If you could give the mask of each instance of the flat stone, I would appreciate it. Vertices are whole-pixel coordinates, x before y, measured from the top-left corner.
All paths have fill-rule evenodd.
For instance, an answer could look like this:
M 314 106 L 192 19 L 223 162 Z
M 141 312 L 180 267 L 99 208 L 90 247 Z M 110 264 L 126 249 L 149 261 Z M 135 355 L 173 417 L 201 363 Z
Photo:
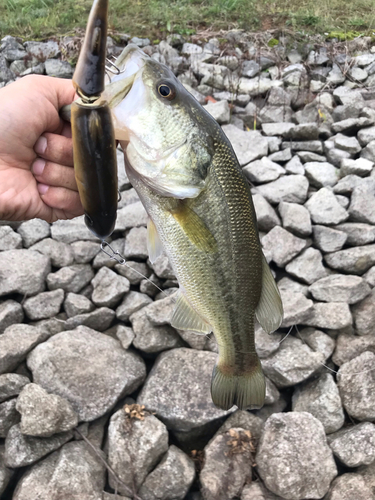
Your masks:
M 258 131 L 242 131 L 233 125 L 229 124 L 222 127 L 223 131 L 231 143 L 241 167 L 242 166 L 246 165 L 250 162 L 267 155 L 268 151 L 268 143 L 265 137 L 263 137 Z
M 286 150 L 277 151 L 268 156 L 268 159 L 274 162 L 288 162 L 292 157 L 291 149 L 284 149 Z
M 315 303 L 311 316 L 305 321 L 306 325 L 315 327 L 335 330 L 345 328 L 352 324 L 352 316 L 348 304 L 340 302 L 330 302 L 326 303 Z
M 352 500 L 354 497 L 357 500 L 367 500 L 373 497 L 373 492 L 372 488 L 366 484 L 366 480 L 360 474 L 350 473 L 346 473 L 333 480 L 330 490 L 326 496 L 326 500 Z
M 304 168 L 299 157 L 300 156 L 295 156 L 285 165 L 285 169 L 288 174 L 303 175 L 305 174 Z
M 335 133 L 339 133 L 343 132 L 348 133 L 354 133 L 363 128 L 369 127 L 369 126 L 373 125 L 373 120 L 365 117 L 360 118 L 349 118 L 332 124 L 332 131 Z
M 336 123 L 337 122 L 342 121 L 351 118 L 358 118 L 360 113 L 360 109 L 358 106 L 351 104 L 347 104 L 349 105 L 339 105 L 334 109 L 332 113 L 332 117 Z
M 349 304 L 355 304 L 361 301 L 371 293 L 371 289 L 362 277 L 336 274 L 328 276 L 317 281 L 308 288 L 315 300 L 326 302 L 345 302 Z
M 369 422 L 364 422 L 357 425 L 351 426 L 334 433 L 328 438 L 328 442 L 335 456 L 345 465 L 349 467 L 357 467 L 361 465 L 370 465 L 375 459 L 375 425 Z
M 284 136 L 290 130 L 294 127 L 295 127 L 295 124 L 290 122 L 280 122 L 278 123 L 263 123 L 262 125 L 262 129 L 266 136 Z
M 308 163 L 315 162 L 324 163 L 328 160 L 327 159 L 326 157 L 312 152 L 306 151 L 299 151 L 298 150 L 297 155 L 303 163 Z
M 37 252 L 23 249 L 11 250 L 0 252 L 0 296 L 15 293 L 30 296 L 45 290 L 45 279 L 51 268 L 50 259 Z
M 275 180 L 281 176 L 279 175 L 284 175 L 285 171 L 283 167 L 265 157 L 264 156 L 261 160 L 257 160 L 245 166 L 243 169 L 244 174 L 248 177 L 251 182 L 260 183 L 264 183 L 269 182 Z
M 55 273 L 48 274 L 47 279 L 47 285 L 50 290 L 62 289 L 68 292 L 72 292 L 76 293 L 89 284 L 94 276 L 91 266 L 87 264 L 75 264 L 73 265 L 61 268 Z
M 9 299 L 0 303 L 0 334 L 4 332 L 5 329 L 9 326 L 16 323 L 22 323 L 24 317 L 22 305 L 17 302 L 13 300 Z
M 28 248 L 33 245 L 37 242 L 41 240 L 50 236 L 50 225 L 46 221 L 39 219 L 33 219 L 24 222 L 18 227 L 17 232 L 21 235 L 24 247 Z
M 274 87 L 282 87 L 282 81 L 278 80 L 271 80 L 267 78 L 260 78 L 256 77 L 250 79 L 245 77 L 241 77 L 238 82 L 238 89 L 239 93 L 244 93 L 254 97 L 265 94 L 270 91 Z
M 25 376 L 14 373 L 8 373 L 0 375 L 0 403 L 14 396 L 16 396 L 20 393 L 24 386 L 30 383 L 30 380 Z
M 354 188 L 358 186 L 363 184 L 364 180 L 360 177 L 356 175 L 350 175 L 346 176 L 342 179 L 335 185 L 333 189 L 334 193 L 343 195 L 347 195 L 351 194 Z
M 323 146 L 320 140 L 312 140 L 310 141 L 295 141 L 283 142 L 282 145 L 282 149 L 290 148 L 294 151 L 308 151 L 320 154 L 324 153 L 323 152 Z
M 323 186 L 319 191 L 312 195 L 310 199 L 305 203 L 305 207 L 309 210 L 313 223 L 326 225 L 335 224 L 346 221 L 349 215 L 345 209 L 340 205 L 335 196 L 330 190 Z
M 123 349 L 119 342 L 108 336 L 97 332 L 87 327 L 79 327 L 75 330 L 59 333 L 52 337 L 46 342 L 34 349 L 28 357 L 27 364 L 33 375 L 34 382 L 40 385 L 46 390 L 67 399 L 78 414 L 80 420 L 89 421 L 96 419 L 110 410 L 119 399 L 136 390 L 146 377 L 144 361 L 134 353 Z M 101 373 L 100 379 L 96 373 Z
M 326 442 L 324 428 L 320 421 L 307 412 L 290 412 L 281 414 L 274 414 L 267 421 L 258 448 L 256 459 L 259 473 L 266 486 L 273 492 L 285 498 L 300 500 L 307 498 L 322 498 L 327 492 L 333 478 L 337 476 L 337 470 L 332 453 Z M 285 468 L 289 470 L 285 475 Z
M 22 248 L 22 239 L 21 235 L 17 233 L 9 226 L 0 226 L 0 251 L 10 250 L 20 248 Z
M 308 412 L 316 418 L 323 424 L 326 435 L 335 432 L 341 428 L 344 424 L 345 419 L 341 400 L 338 389 L 331 374 L 325 373 L 317 379 L 296 387 L 292 400 L 292 410 L 298 412 Z
M 341 134 L 337 134 L 334 140 L 335 147 L 351 154 L 355 154 L 361 151 L 361 146 L 358 141 L 355 137 L 348 137 Z
M 71 265 L 74 261 L 74 257 L 73 250 L 71 246 L 65 243 L 48 238 L 44 238 L 44 239 L 31 246 L 30 249 L 38 252 L 48 257 L 50 257 L 52 265 L 55 267 L 63 267 Z
M 33 297 L 26 299 L 23 305 L 24 310 L 28 318 L 32 320 L 37 320 L 54 317 L 60 312 L 61 306 L 64 300 L 64 292 L 61 288 L 53 291 L 47 292 L 43 292 Z
M 281 326 L 284 328 L 298 324 L 304 324 L 311 315 L 313 310 L 313 301 L 307 298 L 303 293 L 295 291 L 290 290 L 286 290 L 280 289 L 280 293 L 282 300 L 284 312 L 283 319 Z
M 68 61 L 63 61 L 56 59 L 47 59 L 45 62 L 45 70 L 47 75 L 49 76 L 63 78 L 71 78 L 73 74 L 73 69 Z
M 312 230 L 310 215 L 308 211 L 304 206 L 297 204 L 293 203 L 281 202 L 278 207 L 278 209 L 282 219 L 284 229 L 288 230 L 300 236 L 307 236 L 311 234 Z
M 257 193 L 252 196 L 257 219 L 258 226 L 258 230 L 267 232 L 271 230 L 272 228 L 281 224 L 280 220 L 275 210 L 261 194 Z
M 352 274 L 361 275 L 369 269 L 375 264 L 375 245 L 365 245 L 346 249 L 326 255 L 324 258 L 328 266 L 336 270 Z
M 359 158 L 355 160 L 351 159 L 343 159 L 341 163 L 340 174 L 341 178 L 347 175 L 357 175 L 361 177 L 368 176 L 371 172 L 374 166 L 374 162 L 370 161 L 365 158 Z
M 50 40 L 46 42 L 40 42 L 30 41 L 23 43 L 28 53 L 39 60 L 43 61 L 49 58 L 57 57 L 60 52 L 59 46 L 57 42 Z
M 325 253 L 330 252 L 334 252 L 340 250 L 344 245 L 347 241 L 347 234 L 342 231 L 328 227 L 320 225 L 313 225 L 314 242 L 318 249 Z M 341 226 L 335 226 L 338 228 Z
M 375 388 L 375 354 L 367 351 L 361 354 L 355 358 L 341 365 L 337 375 L 337 381 L 342 401 L 345 409 L 350 416 L 358 420 L 375 421 L 375 412 L 372 395 Z
M 304 165 L 306 175 L 309 180 L 311 185 L 315 187 L 320 188 L 327 186 L 334 186 L 338 182 L 339 176 L 339 169 L 335 168 L 334 166 L 327 162 L 309 162 Z
M 375 225 L 375 190 L 371 187 L 365 184 L 355 187 L 352 192 L 351 201 L 348 211 L 350 216 L 351 221 L 356 222 L 361 222 Z
M 82 314 L 79 314 L 66 320 L 65 329 L 71 330 L 79 326 L 86 326 L 90 328 L 94 329 L 98 331 L 104 331 L 108 329 L 111 325 L 115 317 L 115 313 L 113 310 L 106 307 L 101 307 L 90 312 Z
M 319 279 L 324 277 L 328 274 L 326 269 L 322 263 L 322 256 L 319 250 L 312 248 L 307 248 L 303 253 L 291 261 L 286 267 L 286 271 L 293 276 L 310 285 Z
M 143 419 L 129 418 L 122 407 L 111 417 L 108 432 L 108 460 L 109 464 L 121 480 L 121 483 L 116 481 L 111 474 L 109 477 L 109 483 L 112 488 L 116 488 L 121 493 L 127 494 L 134 486 L 138 490 L 148 475 L 168 450 L 168 432 L 166 426 L 153 415 L 146 413 Z
M 303 204 L 306 200 L 308 188 L 308 180 L 303 175 L 287 175 L 265 185 L 259 186 L 257 187 L 257 191 L 272 204 L 277 204 L 281 201 L 293 203 L 298 203 Z
M 86 227 L 84 220 L 84 216 L 80 216 L 70 220 L 59 220 L 55 222 L 51 225 L 51 233 L 52 239 L 59 241 L 69 244 L 78 241 L 93 241 L 98 242 L 98 238 Z
M 262 244 L 265 254 L 269 256 L 275 262 L 278 267 L 284 267 L 289 262 L 305 248 L 307 244 L 306 240 L 295 236 L 279 226 L 275 226 L 267 235 L 262 238 Z
M 368 75 L 367 71 L 361 68 L 355 66 L 348 70 L 348 72 L 349 76 L 358 82 L 362 82 L 366 80 L 368 76 Z
M 282 137 L 293 140 L 309 141 L 318 139 L 319 133 L 317 124 L 312 123 L 303 123 L 305 124 L 296 125 L 290 128 Z
M 7 435 L 11 427 L 19 423 L 20 417 L 16 409 L 16 399 L 11 399 L 0 404 L 0 438 L 6 438 Z
M 69 499 L 94 500 L 101 500 L 105 482 L 105 467 L 99 457 L 95 455 L 90 447 L 83 441 L 74 441 L 63 446 L 60 450 L 53 453 L 42 461 L 26 471 L 20 480 L 13 496 L 13 500 L 29 500 L 38 498 L 38 500 L 62 500 L 62 495 Z
M 371 293 L 369 291 L 366 297 L 361 302 L 357 304 L 352 308 L 355 327 L 357 335 L 370 335 L 374 333 L 374 328 L 373 326 L 375 318 L 375 290 L 372 290 Z
M 304 285 L 298 282 L 293 280 L 289 277 L 285 276 L 278 281 L 277 284 L 279 291 L 283 290 L 285 291 L 289 291 L 295 293 L 301 293 L 306 296 L 309 294 L 307 285 Z

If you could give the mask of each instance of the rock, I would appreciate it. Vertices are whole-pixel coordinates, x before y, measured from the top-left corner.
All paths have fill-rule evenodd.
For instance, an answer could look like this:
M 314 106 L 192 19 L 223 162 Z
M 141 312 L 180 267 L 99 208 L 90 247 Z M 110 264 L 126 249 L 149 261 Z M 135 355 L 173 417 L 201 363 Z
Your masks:
M 357 500 L 370 500 L 373 496 L 373 491 L 366 483 L 365 479 L 360 474 L 350 473 L 346 473 L 333 480 L 329 493 L 325 498 L 325 500 L 351 500 L 354 498 Z
M 307 299 L 303 293 L 293 291 L 289 290 L 280 290 L 281 297 L 282 299 L 284 312 L 282 324 L 281 326 L 284 328 L 298 324 L 303 324 L 311 317 L 313 310 L 313 302 L 309 299 Z
M 3 333 L 6 328 L 11 325 L 17 323 L 22 323 L 24 317 L 22 305 L 17 302 L 11 299 L 0 303 L 0 334 Z
M 364 422 L 357 425 L 351 426 L 334 433 L 328 438 L 328 442 L 333 452 L 343 464 L 349 467 L 357 467 L 361 465 L 370 465 L 375 459 L 375 426 L 369 422 Z
M 259 473 L 266 486 L 274 493 L 291 500 L 301 500 L 307 498 L 322 498 L 328 491 L 331 481 L 337 474 L 337 469 L 331 451 L 327 445 L 323 426 L 315 417 L 305 412 L 291 412 L 282 414 L 274 414 L 267 421 L 258 448 L 256 459 Z M 288 474 L 284 474 L 287 467 Z
M 344 333 L 339 335 L 336 342 L 336 349 L 332 358 L 333 362 L 340 367 L 342 364 L 355 358 L 366 351 L 375 352 L 375 340 L 372 335 L 368 335 L 360 337 L 359 336 L 349 335 Z
M 20 416 L 16 410 L 16 399 L 11 399 L 0 404 L 0 438 L 4 438 L 7 436 L 8 432 L 12 426 L 17 424 L 20 420 Z
M 51 225 L 51 235 L 54 240 L 61 241 L 68 244 L 78 241 L 93 241 L 97 242 L 98 238 L 86 227 L 84 220 L 84 216 L 80 216 L 82 217 L 77 217 L 71 220 L 59 220 L 55 222 Z
M 321 331 L 313 328 L 303 328 L 299 333 L 300 338 L 314 351 L 322 353 L 327 360 L 331 356 L 335 348 L 335 340 L 328 335 Z
M 354 155 L 361 151 L 361 146 L 358 141 L 355 137 L 348 137 L 344 135 L 339 133 L 340 134 L 337 134 L 333 140 L 335 147 L 342 150 Z M 347 161 L 348 160 L 343 160 L 343 162 Z
M 36 384 L 27 384 L 23 389 L 18 397 L 16 407 L 17 411 L 21 414 L 21 422 L 20 427 L 22 434 L 30 436 L 41 437 L 49 437 L 57 433 L 69 431 L 78 425 L 78 416 L 68 401 L 54 394 L 49 394 L 41 387 Z
M 121 305 L 117 307 L 116 312 L 116 317 L 123 321 L 128 321 L 130 316 L 135 312 L 147 305 L 153 302 L 148 295 L 134 291 L 129 291 L 131 292 L 127 293 Z
M 275 226 L 267 235 L 262 238 L 262 245 L 266 255 L 270 256 L 270 259 L 274 261 L 278 267 L 283 267 L 306 247 L 307 243 L 305 239 L 298 238 L 279 226 Z
M 268 92 L 274 87 L 278 87 L 282 86 L 282 82 L 279 80 L 271 80 L 267 78 L 259 78 L 257 77 L 249 79 L 250 78 L 241 77 L 238 82 L 238 89 L 239 93 L 248 94 L 253 97 L 257 96 L 262 95 Z
M 279 204 L 281 201 L 293 203 L 299 203 L 301 204 L 305 202 L 307 196 L 308 184 L 308 180 L 303 175 L 287 175 L 265 185 L 259 186 L 257 187 L 257 191 L 272 204 Z
M 286 267 L 286 271 L 293 276 L 301 280 L 309 285 L 320 279 L 325 277 L 328 274 L 326 269 L 322 263 L 322 256 L 318 249 L 308 248 L 289 263 Z
M 38 252 L 49 257 L 50 257 L 52 265 L 55 267 L 61 267 L 70 266 L 74 261 L 74 257 L 73 250 L 71 246 L 65 243 L 48 238 L 44 238 L 44 239 L 32 245 L 30 249 Z
M 215 103 L 208 102 L 204 107 L 207 112 L 220 124 L 224 124 L 229 122 L 230 118 L 230 110 L 228 102 L 226 100 L 222 100 Z
M 142 227 L 131 228 L 125 239 L 125 250 L 124 255 L 125 259 L 131 258 L 144 259 L 148 258 L 147 241 L 147 232 L 146 228 Z
M 357 137 L 360 144 L 363 147 L 367 146 L 367 144 L 373 140 L 375 140 L 375 125 L 371 127 L 362 129 L 358 132 Z
M 245 176 L 248 177 L 251 182 L 260 183 L 264 183 L 269 182 L 275 180 L 281 176 L 279 175 L 284 175 L 285 171 L 283 167 L 265 157 L 264 156 L 261 160 L 257 160 L 246 165 L 243 169 Z
M 309 318 L 305 322 L 306 325 L 320 328 L 334 329 L 333 330 L 345 328 L 352 324 L 352 316 L 348 304 L 340 302 L 330 302 L 326 303 L 315 303 L 312 313 Z
M 0 251 L 10 250 L 17 249 L 22 247 L 22 237 L 17 233 L 9 226 L 0 226 Z
M 115 240 L 111 243 L 112 252 L 109 248 L 106 250 L 106 252 L 102 251 L 97 254 L 94 259 L 92 266 L 95 269 L 99 269 L 105 266 L 110 268 L 114 268 L 117 264 L 117 260 L 111 258 L 108 254 L 118 252 L 122 257 L 124 254 L 124 250 L 125 238 L 119 238 Z M 110 250 L 107 254 L 107 250 Z
M 13 370 L 25 359 L 27 354 L 38 344 L 48 338 L 47 332 L 41 328 L 22 324 L 16 324 L 8 327 L 2 335 L 0 335 L 0 373 L 8 372 Z
M 258 225 L 258 230 L 267 232 L 274 227 L 281 224 L 280 220 L 276 212 L 273 208 L 264 197 L 260 194 L 257 193 L 252 196 L 255 209 Z
M 11 479 L 14 472 L 13 470 L 6 467 L 4 463 L 4 456 L 5 450 L 4 445 L 0 445 L 0 495 L 2 495 Z
M 107 330 L 110 326 L 115 317 L 115 312 L 111 309 L 105 307 L 101 307 L 103 308 L 96 309 L 91 312 L 83 314 L 80 314 L 70 318 L 66 321 L 65 328 L 71 330 L 79 326 L 86 326 L 90 328 L 95 329 L 98 331 L 103 331 Z
M 297 140 L 308 141 L 318 139 L 319 133 L 317 124 L 311 123 L 304 123 L 302 124 L 293 126 L 284 134 L 284 138 L 293 140 Z
M 74 259 L 75 263 L 79 264 L 83 264 L 91 262 L 94 257 L 100 252 L 100 246 L 98 243 L 90 241 L 75 241 L 69 246 L 73 249 Z
M 45 66 L 46 74 L 50 76 L 62 78 L 71 78 L 73 74 L 73 70 L 71 66 L 68 61 L 63 61 L 55 59 L 47 59 L 45 62 Z
M 62 433 L 46 438 L 33 437 L 29 436 L 24 436 L 21 432 L 19 423 L 10 429 L 6 438 L 5 445 L 5 466 L 13 468 L 17 468 L 32 464 L 53 451 L 59 448 L 68 441 L 72 439 L 73 435 L 72 431 Z
M 119 275 L 106 267 L 102 267 L 98 272 L 91 282 L 94 288 L 92 296 L 92 300 L 94 304 L 100 307 L 115 307 L 119 303 L 130 288 L 130 284 L 127 278 Z
M 308 295 L 308 286 L 300 283 L 291 279 L 291 278 L 285 276 L 280 280 L 276 283 L 279 289 L 279 291 L 289 291 L 295 293 L 301 293 L 306 296 Z
M 288 230 L 292 232 L 301 236 L 306 236 L 310 235 L 312 231 L 310 215 L 307 209 L 301 205 L 293 203 L 280 202 L 278 209 L 282 219 L 284 229 Z
M 279 151 L 278 151 L 268 156 L 268 159 L 274 162 L 288 162 L 292 157 L 291 149 L 287 149 Z
M 315 300 L 326 302 L 345 302 L 349 304 L 355 304 L 361 301 L 371 293 L 371 290 L 364 279 L 357 276 L 334 274 L 317 281 L 308 288 Z
M 367 273 L 366 272 L 363 276 L 364 278 L 371 287 L 374 287 L 375 285 L 375 266 L 371 268 L 370 269 Z
M 222 127 L 223 131 L 231 143 L 240 164 L 240 167 L 246 165 L 250 162 L 267 155 L 268 151 L 268 143 L 265 137 L 263 137 L 258 131 L 241 131 L 236 126 L 229 124 Z
M 146 306 L 143 310 L 146 315 L 147 319 L 154 325 L 159 326 L 163 325 L 170 324 L 175 306 L 177 297 L 177 293 L 172 293 L 172 294 L 164 298 L 158 300 Z
M 288 174 L 303 175 L 305 174 L 304 168 L 299 157 L 300 156 L 295 156 L 285 165 L 285 169 Z
M 243 489 L 241 496 L 241 500 L 283 500 L 282 497 L 276 496 L 265 487 L 262 483 L 257 481 L 246 485 Z
M 15 293 L 19 293 L 23 295 L 33 295 L 42 291 L 45 289 L 45 280 L 47 275 L 50 271 L 50 259 L 37 252 L 23 249 L 11 250 L 0 252 L 0 296 Z
M 61 268 L 55 273 L 48 274 L 47 279 L 47 285 L 50 290 L 55 290 L 60 288 L 68 292 L 72 292 L 76 293 L 89 284 L 94 276 L 93 270 L 89 264 L 76 264 Z
M 315 380 L 306 383 L 300 386 L 297 386 L 293 394 L 292 405 L 293 411 L 300 412 L 308 412 L 320 421 L 323 425 L 326 435 L 335 432 L 341 428 L 344 424 L 345 419 L 341 400 L 338 389 L 331 374 L 325 373 Z
M 146 264 L 144 263 L 133 261 L 127 261 L 126 265 L 116 264 L 115 269 L 119 274 L 127 278 L 132 285 L 139 284 L 143 278 L 151 276 L 150 270 Z
M 346 249 L 326 255 L 324 258 L 330 268 L 352 274 L 360 275 L 367 271 L 371 267 L 375 264 L 375 245 L 367 245 L 365 246 L 360 246 Z
M 168 448 L 168 433 L 165 425 L 152 415 L 146 413 L 143 419 L 132 419 L 128 417 L 123 408 L 114 414 L 111 418 L 108 433 L 108 460 L 110 465 L 118 475 L 122 482 L 117 484 L 111 475 L 109 481 L 113 488 L 117 487 L 120 493 L 126 493 L 134 487 L 138 489 L 141 486 L 149 472 L 154 468 Z
M 46 390 L 67 399 L 78 414 L 80 420 L 91 421 L 101 416 L 114 406 L 119 399 L 131 393 L 138 388 L 145 378 L 145 366 L 143 360 L 132 352 L 124 350 L 116 340 L 86 327 L 79 327 L 75 330 L 59 333 L 32 351 L 27 360 L 28 367 L 32 371 L 34 382 L 40 385 Z M 101 376 L 97 377 L 98 372 Z
M 214 421 L 229 414 L 215 407 L 211 400 L 210 387 L 212 370 L 217 358 L 215 353 L 204 351 L 197 351 L 185 348 L 179 348 L 159 355 L 138 397 L 137 402 L 156 414 L 167 426 L 169 430 L 187 432 L 194 429 L 204 432 L 211 426 Z
M 116 337 L 117 337 L 121 344 L 124 349 L 128 349 L 132 343 L 134 339 L 134 333 L 132 329 L 132 328 L 121 325 L 116 325 L 106 332 L 104 332 L 108 334 L 111 330 L 112 335 L 112 331 Z
M 320 225 L 314 225 L 313 227 L 314 241 L 315 245 L 321 250 L 326 253 L 329 252 L 334 252 L 340 250 L 343 246 L 347 240 L 347 234 L 344 232 L 324 226 Z
M 293 129 L 293 127 L 295 127 L 294 123 L 282 122 L 278 123 L 266 123 L 262 124 L 262 129 L 267 136 L 285 136 L 285 134 L 287 134 L 289 130 Z
M 24 247 L 28 248 L 33 245 L 39 241 L 49 237 L 50 235 L 50 225 L 46 221 L 39 219 L 32 219 L 22 223 L 18 228 L 17 232 L 21 235 Z
M 328 188 L 322 187 L 319 191 L 312 195 L 310 199 L 305 204 L 305 206 L 309 211 L 313 222 L 317 224 L 327 225 L 334 224 L 338 224 L 345 221 L 349 216 L 345 209 L 340 205 L 335 196 Z
M 374 162 L 375 160 L 375 140 L 368 143 L 368 145 L 363 149 L 362 150 L 360 156 L 369 160 L 370 161 Z
M 49 318 L 56 316 L 60 311 L 61 306 L 64 300 L 64 292 L 62 289 L 58 289 L 50 292 L 43 292 L 33 297 L 27 299 L 24 303 L 23 307 L 28 318 L 32 320 L 38 320 L 42 319 Z
M 334 193 L 339 194 L 347 195 L 351 194 L 354 188 L 364 183 L 363 179 L 356 175 L 348 175 L 342 179 L 335 185 L 333 189 Z
M 176 279 L 176 277 L 173 270 L 168 258 L 164 252 L 151 264 L 150 262 L 152 268 L 155 273 L 159 278 L 168 279 Z
M 282 149 L 290 148 L 294 151 L 307 151 L 316 153 L 321 154 L 323 153 L 323 147 L 321 141 L 317 140 L 314 140 L 310 141 L 299 141 L 283 142 L 282 145 Z
M 361 354 L 355 358 L 341 365 L 337 375 L 337 381 L 342 401 L 345 409 L 351 417 L 361 421 L 366 420 L 371 421 L 375 420 L 375 412 L 372 397 L 373 392 L 375 388 L 375 354 L 367 351 Z
M 131 228 L 136 227 L 147 226 L 147 213 L 140 201 L 132 203 L 118 210 L 117 215 L 116 226 L 115 231 L 124 231 Z
M 278 388 L 289 387 L 299 383 L 310 377 L 314 372 L 320 368 L 325 359 L 324 355 L 319 352 L 315 352 L 308 347 L 305 343 L 298 339 L 290 335 L 282 341 L 278 350 L 268 358 L 262 360 L 262 366 L 265 374 Z
M 233 428 L 240 428 L 245 430 L 250 431 L 252 438 L 258 441 L 263 431 L 264 424 L 263 420 L 258 417 L 252 413 L 245 410 L 237 410 L 228 417 L 223 424 L 216 433 L 213 438 L 215 440 L 216 436 L 224 434 Z
M 375 290 L 369 291 L 368 289 L 369 293 L 366 298 L 352 308 L 354 321 L 356 332 L 359 335 L 370 335 L 374 333 L 375 309 Z
M 85 296 L 73 293 L 68 293 L 65 300 L 64 305 L 64 309 L 68 317 L 68 318 L 87 313 L 93 311 L 94 307 L 93 303 L 87 298 Z
M 356 222 L 360 222 L 364 223 L 375 224 L 375 196 L 374 189 L 365 185 L 361 185 L 354 188 L 352 193 L 350 205 L 348 211 L 349 212 L 351 221 Z
M 370 174 L 373 168 L 374 164 L 373 162 L 364 158 L 359 158 L 355 160 L 351 159 L 344 159 L 341 161 L 340 176 L 343 177 L 349 175 L 357 175 L 361 177 L 364 177 Z
M 225 500 L 234 498 L 239 496 L 245 483 L 251 480 L 253 462 L 251 436 L 250 432 L 239 428 L 232 428 L 226 433 L 217 435 L 206 447 L 204 451 L 205 455 L 204 463 L 200 475 L 201 490 L 205 500 Z
M 339 174 L 339 170 L 333 166 L 329 163 L 325 162 L 310 162 L 305 164 L 305 171 L 306 175 L 309 180 L 311 185 L 320 188 L 327 186 L 334 186 L 338 181 Z
M 279 347 L 281 339 L 281 335 L 274 332 L 272 335 L 268 334 L 261 328 L 259 324 L 256 324 L 255 329 L 255 339 L 256 351 L 258 355 L 261 359 L 265 358 L 277 351 Z M 236 425 L 236 427 L 242 427 L 242 425 Z
M 105 468 L 100 458 L 96 456 L 84 441 L 76 441 L 64 445 L 60 450 L 53 453 L 42 461 L 26 471 L 19 482 L 13 496 L 13 500 L 30 500 L 38 498 L 38 500 L 62 500 L 62 496 L 67 499 L 94 500 L 101 500 L 105 481 Z
M 14 373 L 8 373 L 0 375 L 0 403 L 14 396 L 16 396 L 20 393 L 24 386 L 30 383 L 30 380 L 25 376 Z
M 180 449 L 173 445 L 171 445 L 159 464 L 156 467 L 147 477 L 139 491 L 142 500 L 170 500 L 168 499 L 180 500 L 184 499 L 194 480 L 195 476 L 195 469 L 193 461 L 184 453 Z

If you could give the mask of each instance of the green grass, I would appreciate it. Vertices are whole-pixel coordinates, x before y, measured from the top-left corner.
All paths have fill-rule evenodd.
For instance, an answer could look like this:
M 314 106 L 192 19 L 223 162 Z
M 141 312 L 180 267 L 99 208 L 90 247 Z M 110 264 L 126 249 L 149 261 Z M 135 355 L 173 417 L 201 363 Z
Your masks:
M 160 39 L 170 32 L 188 35 L 203 31 L 218 31 L 222 29 L 241 28 L 248 30 L 283 29 L 299 32 L 317 33 L 334 32 L 342 33 L 344 37 L 346 32 L 368 33 L 375 29 L 375 0 L 204 0 L 110 0 L 110 29 L 114 32 L 127 33 L 133 36 L 147 36 L 153 39 Z M 53 35 L 72 34 L 85 27 L 88 13 L 91 6 L 91 0 L 0 0 L 0 36 L 10 35 L 19 36 L 28 39 L 42 39 Z

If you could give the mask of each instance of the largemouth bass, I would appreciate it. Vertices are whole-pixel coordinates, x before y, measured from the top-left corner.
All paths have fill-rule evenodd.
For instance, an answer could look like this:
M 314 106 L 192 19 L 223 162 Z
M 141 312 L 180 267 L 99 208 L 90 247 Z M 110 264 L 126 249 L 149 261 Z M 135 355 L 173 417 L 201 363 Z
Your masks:
M 179 282 L 180 290 L 171 324 L 176 328 L 205 333 L 213 331 L 219 347 L 218 362 L 213 371 L 211 389 L 214 404 L 226 410 L 236 404 L 239 409 L 259 408 L 263 405 L 265 396 L 265 380 L 254 344 L 254 322 L 256 317 L 266 331 L 271 332 L 278 328 L 282 319 L 282 304 L 274 279 L 261 250 L 254 208 L 249 187 L 230 143 L 217 123 L 184 88 L 170 69 L 147 56 L 135 46 L 128 46 L 116 63 L 122 73 L 114 77 L 102 96 L 110 103 L 116 134 L 126 153 L 126 171 L 150 218 L 148 229 L 148 241 L 151 261 L 155 260 L 164 247 Z

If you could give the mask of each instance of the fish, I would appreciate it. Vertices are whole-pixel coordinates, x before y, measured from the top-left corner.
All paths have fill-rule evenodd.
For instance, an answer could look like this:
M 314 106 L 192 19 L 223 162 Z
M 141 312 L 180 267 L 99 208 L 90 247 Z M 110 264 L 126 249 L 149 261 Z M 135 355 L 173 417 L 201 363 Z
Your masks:
M 171 322 L 173 328 L 206 334 L 213 332 L 218 345 L 219 357 L 212 374 L 211 391 L 213 403 L 226 411 L 235 405 L 241 409 L 255 409 L 263 406 L 265 397 L 265 380 L 255 346 L 254 327 L 256 318 L 265 331 L 270 333 L 280 326 L 283 314 L 282 303 L 273 275 L 262 252 L 250 188 L 230 143 L 220 126 L 183 86 L 169 68 L 145 54 L 140 48 L 129 44 L 116 62 L 119 72 L 106 87 L 101 98 L 108 102 L 111 109 L 116 138 L 124 148 L 126 172 L 131 183 L 137 192 L 149 216 L 147 231 L 149 255 L 152 263 L 165 250 L 179 283 L 179 291 Z

